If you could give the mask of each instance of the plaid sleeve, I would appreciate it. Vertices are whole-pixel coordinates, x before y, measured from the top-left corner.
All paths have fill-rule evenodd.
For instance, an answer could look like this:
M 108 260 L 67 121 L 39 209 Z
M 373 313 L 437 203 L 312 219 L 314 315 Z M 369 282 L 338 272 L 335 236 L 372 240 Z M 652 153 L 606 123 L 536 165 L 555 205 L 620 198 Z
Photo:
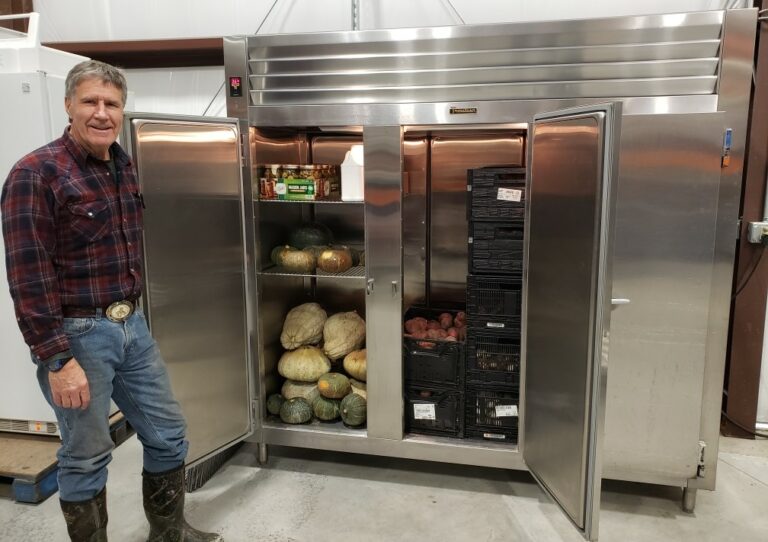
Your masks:
M 6 267 L 11 296 L 13 300 L 18 324 L 26 342 L 38 358 L 46 359 L 58 353 L 69 349 L 69 343 L 62 329 L 62 318 L 57 279 L 52 259 L 56 242 L 54 214 L 55 205 L 53 193 L 37 172 L 15 167 L 9 175 L 4 185 L 0 199 L 0 209 L 2 213 L 2 229 L 5 248 Z

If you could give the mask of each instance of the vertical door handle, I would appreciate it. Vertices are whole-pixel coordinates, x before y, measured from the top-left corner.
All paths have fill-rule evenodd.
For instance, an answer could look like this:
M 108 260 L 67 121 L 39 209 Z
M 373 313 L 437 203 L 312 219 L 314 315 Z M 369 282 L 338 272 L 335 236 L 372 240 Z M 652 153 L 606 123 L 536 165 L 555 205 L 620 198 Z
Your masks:
M 374 279 L 370 277 L 367 281 L 366 286 L 366 291 L 367 295 L 371 295 L 373 293 L 374 287 Z
M 395 297 L 397 296 L 398 292 L 398 281 L 392 281 L 391 284 L 392 292 L 392 296 Z

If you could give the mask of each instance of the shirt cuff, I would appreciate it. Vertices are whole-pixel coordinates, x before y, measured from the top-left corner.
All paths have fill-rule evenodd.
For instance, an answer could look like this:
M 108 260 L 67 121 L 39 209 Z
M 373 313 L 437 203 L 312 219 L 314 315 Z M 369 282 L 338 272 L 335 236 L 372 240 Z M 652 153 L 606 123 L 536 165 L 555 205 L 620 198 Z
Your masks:
M 67 337 L 59 330 L 43 340 L 33 341 L 29 341 L 33 343 L 30 346 L 32 352 L 39 360 L 46 360 L 57 354 L 70 351 L 70 346 Z
M 55 361 L 63 359 L 70 359 L 74 356 L 70 350 L 66 350 L 55 354 L 47 358 L 40 360 L 47 365 Z

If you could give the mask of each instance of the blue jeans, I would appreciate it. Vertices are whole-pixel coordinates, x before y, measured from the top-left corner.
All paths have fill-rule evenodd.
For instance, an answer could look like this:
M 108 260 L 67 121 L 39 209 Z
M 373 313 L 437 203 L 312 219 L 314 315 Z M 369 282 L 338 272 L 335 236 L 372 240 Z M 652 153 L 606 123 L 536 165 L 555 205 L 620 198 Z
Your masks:
M 106 485 L 108 465 L 114 445 L 110 435 L 109 419 L 110 399 L 114 400 L 136 432 L 143 447 L 143 464 L 146 471 L 156 473 L 178 468 L 184 461 L 189 446 L 185 438 L 186 424 L 179 405 L 173 396 L 167 371 L 156 343 L 149 333 L 143 313 L 138 310 L 124 322 L 116 323 L 102 315 L 92 318 L 64 318 L 62 327 L 69 340 L 72 353 L 85 372 L 89 383 L 91 402 L 86 410 L 61 408 L 53 404 L 46 368 L 38 364 L 37 377 L 46 399 L 55 411 L 62 438 L 62 445 L 57 453 L 60 498 L 67 501 L 84 501 L 96 496 Z

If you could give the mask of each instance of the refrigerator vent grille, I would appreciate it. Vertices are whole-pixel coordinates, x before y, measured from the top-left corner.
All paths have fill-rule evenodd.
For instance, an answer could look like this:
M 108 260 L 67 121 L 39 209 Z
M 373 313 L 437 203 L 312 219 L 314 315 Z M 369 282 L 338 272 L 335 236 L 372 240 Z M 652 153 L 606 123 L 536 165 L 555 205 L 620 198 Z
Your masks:
M 24 433 L 41 434 L 58 434 L 58 427 L 56 423 L 46 422 L 38 422 L 26 420 L 4 419 L 0 419 L 0 431 L 4 431 Z
M 610 97 L 640 97 L 715 94 L 717 89 L 724 11 L 704 12 L 529 23 L 501 24 L 248 37 L 250 105 L 385 103 L 443 102 L 452 101 Z

